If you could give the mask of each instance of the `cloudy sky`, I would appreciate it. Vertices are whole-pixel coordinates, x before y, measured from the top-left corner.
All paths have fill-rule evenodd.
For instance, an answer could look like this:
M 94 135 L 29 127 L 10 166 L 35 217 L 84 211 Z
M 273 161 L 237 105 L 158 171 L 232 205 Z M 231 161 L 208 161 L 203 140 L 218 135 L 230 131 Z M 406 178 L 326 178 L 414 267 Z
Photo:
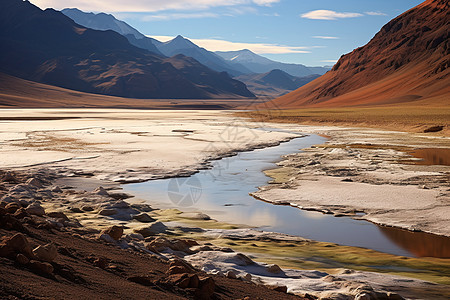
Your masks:
M 285 62 L 300 63 L 311 66 L 332 65 L 341 55 L 367 43 L 380 28 L 391 19 L 422 2 L 421 0 L 253 0 L 90 0 L 29 0 L 42 8 L 52 7 L 59 10 L 68 7 L 90 12 L 104 12 L 113 14 L 117 18 L 125 21 L 144 34 L 166 40 L 180 34 L 192 40 L 197 44 L 212 51 L 226 51 L 246 48 L 272 59 Z

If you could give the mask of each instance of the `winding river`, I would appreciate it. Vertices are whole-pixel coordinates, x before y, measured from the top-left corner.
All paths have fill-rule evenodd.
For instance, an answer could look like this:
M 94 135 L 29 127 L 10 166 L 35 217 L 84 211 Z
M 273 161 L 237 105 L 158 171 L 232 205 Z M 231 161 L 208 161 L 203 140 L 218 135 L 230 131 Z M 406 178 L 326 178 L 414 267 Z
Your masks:
M 282 155 L 298 152 L 315 144 L 322 144 L 326 139 L 317 135 L 310 135 L 303 137 L 298 137 L 277 146 L 239 153 L 238 155 L 211 162 L 212 168 L 207 170 L 203 170 L 189 177 L 181 178 L 154 180 L 142 183 L 123 185 L 124 191 L 130 193 L 147 200 L 151 206 L 161 208 L 176 208 L 186 212 L 202 212 L 219 221 L 235 224 L 243 224 L 256 227 L 262 230 L 288 234 L 325 242 L 330 242 L 342 245 L 361 247 L 397 255 L 413 257 L 420 256 L 448 257 L 447 251 L 450 247 L 450 239 L 426 233 L 416 233 L 393 228 L 384 227 L 362 220 L 356 220 L 349 217 L 336 217 L 318 212 L 300 210 L 293 207 L 275 205 L 254 199 L 249 193 L 256 191 L 259 186 L 265 185 L 272 179 L 263 174 L 264 170 L 275 168 Z

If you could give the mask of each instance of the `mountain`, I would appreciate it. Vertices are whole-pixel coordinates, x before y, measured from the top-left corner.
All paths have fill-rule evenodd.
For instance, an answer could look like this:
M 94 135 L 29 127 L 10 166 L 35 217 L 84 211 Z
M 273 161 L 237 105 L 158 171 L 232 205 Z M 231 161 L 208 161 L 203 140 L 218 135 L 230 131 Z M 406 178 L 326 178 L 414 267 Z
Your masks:
M 334 66 L 331 71 L 314 81 L 289 94 L 273 100 L 278 106 L 287 108 L 311 106 L 322 107 L 389 104 L 409 103 L 413 102 L 430 105 L 434 103 L 450 105 L 450 24 L 450 5 L 448 0 L 428 0 L 395 18 L 385 25 L 373 38 L 368 44 L 342 56 Z
M 269 72 L 261 74 L 245 74 L 234 78 L 245 83 L 252 92 L 259 97 L 265 97 L 274 98 L 288 93 L 314 80 L 321 76 L 316 74 L 303 77 L 299 77 L 293 76 L 279 69 L 276 69 Z
M 147 37 L 125 22 L 117 19 L 112 14 L 98 13 L 99 14 L 91 13 L 87 13 L 75 8 L 67 8 L 60 11 L 64 14 L 76 22 L 76 23 L 88 28 L 105 31 L 108 30 L 112 30 L 126 37 L 131 44 L 138 47 L 160 55 L 164 55 L 156 48 L 155 44 L 160 42 Z
M 132 45 L 121 35 L 113 31 L 100 31 L 87 28 L 78 24 L 60 12 L 50 9 L 42 10 L 27 1 L 17 0 L 1 0 L 0 5 L 0 72 L 20 78 L 84 92 L 136 98 L 188 98 L 192 99 L 250 97 L 254 96 L 243 83 L 232 79 L 225 73 L 216 72 L 187 57 L 179 56 L 172 58 L 163 57 Z
M 303 65 L 299 64 L 290 64 L 278 62 L 269 59 L 256 54 L 247 49 L 236 51 L 225 51 L 227 52 L 220 51 L 214 52 L 226 60 L 230 62 L 237 63 L 242 65 L 248 69 L 253 73 L 265 73 L 275 69 L 281 70 L 294 76 L 301 77 L 316 74 L 322 75 L 326 73 L 330 68 L 324 67 L 307 67 Z
M 219 71 L 224 71 L 228 73 L 233 76 L 239 75 L 245 73 L 251 73 L 251 71 L 242 66 L 238 64 L 231 64 L 226 61 L 222 58 L 213 52 L 207 50 L 198 46 L 180 35 L 177 36 L 177 37 L 167 42 L 157 44 L 156 46 L 164 55 L 169 56 L 180 54 L 194 58 L 203 64 L 214 70 Z

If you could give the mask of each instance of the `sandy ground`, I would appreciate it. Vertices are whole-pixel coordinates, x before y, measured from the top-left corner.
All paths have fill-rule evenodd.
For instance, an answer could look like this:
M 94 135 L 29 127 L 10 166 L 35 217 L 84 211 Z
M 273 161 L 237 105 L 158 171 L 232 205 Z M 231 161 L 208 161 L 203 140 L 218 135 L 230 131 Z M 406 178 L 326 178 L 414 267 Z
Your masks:
M 60 109 L 23 110 L 1 110 L 0 133 L 0 165 L 2 169 L 23 170 L 45 170 L 65 180 L 66 185 L 79 186 L 78 190 L 65 187 L 62 192 L 52 192 L 59 197 L 47 197 L 48 191 L 42 190 L 28 196 L 42 198 L 42 206 L 49 211 L 62 211 L 82 225 L 99 230 L 113 224 L 125 227 L 125 233 L 131 234 L 144 225 L 133 216 L 148 211 L 152 218 L 163 222 L 174 220 L 170 212 L 155 211 L 134 199 L 121 201 L 123 195 L 111 190 L 118 187 L 118 183 L 134 182 L 171 176 L 187 175 L 207 166 L 209 160 L 245 150 L 277 144 L 296 135 L 273 131 L 268 132 L 257 129 L 262 126 L 220 111 L 165 111 Z M 292 205 L 342 215 L 356 216 L 354 212 L 366 212 L 364 218 L 379 223 L 449 235 L 448 204 L 448 166 L 424 166 L 397 164 L 407 157 L 405 151 L 411 147 L 449 147 L 449 138 L 352 128 L 302 126 L 286 124 L 271 124 L 269 126 L 299 132 L 307 132 L 327 135 L 331 140 L 324 146 L 318 145 L 302 152 L 286 156 L 279 164 L 279 169 L 266 171 L 274 179 L 274 183 L 262 188 L 254 195 L 267 201 Z M 249 263 L 250 268 L 241 268 L 242 263 L 234 260 L 236 254 L 220 247 L 211 252 L 210 244 L 205 248 L 184 252 L 168 250 L 168 254 L 181 256 L 208 272 L 224 272 L 233 267 L 238 277 L 257 282 L 286 285 L 289 291 L 302 295 L 308 293 L 321 297 L 352 299 L 372 281 L 372 288 L 385 290 L 399 282 L 409 282 L 402 288 L 403 293 L 413 286 L 429 285 L 419 280 L 384 276 L 371 272 L 352 272 L 331 278 L 328 273 L 322 272 L 282 270 L 282 281 L 277 271 L 271 275 L 266 272 L 269 266 L 261 263 Z M 16 197 L 29 193 L 26 186 L 0 193 L 0 197 Z M 198 232 L 198 228 L 169 228 L 178 232 Z M 132 241 L 131 246 L 143 250 L 145 245 L 138 241 Z M 109 189 L 106 195 L 101 190 L 91 191 L 101 185 Z M 363 144 L 367 147 L 356 148 L 355 144 Z M 121 241 L 117 246 L 124 246 L 126 242 Z

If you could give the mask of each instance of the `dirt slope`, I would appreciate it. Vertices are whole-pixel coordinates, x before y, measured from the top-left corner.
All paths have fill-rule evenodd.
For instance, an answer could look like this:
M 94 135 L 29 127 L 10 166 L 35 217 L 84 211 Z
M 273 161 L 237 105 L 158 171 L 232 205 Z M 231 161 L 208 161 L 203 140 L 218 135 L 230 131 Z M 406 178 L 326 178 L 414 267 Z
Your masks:
M 415 101 L 425 100 L 427 104 L 448 105 L 450 101 L 450 43 L 449 39 L 450 31 L 450 5 L 448 0 L 428 0 L 397 17 L 384 26 L 367 45 L 356 49 L 352 52 L 341 57 L 332 70 L 316 80 L 291 93 L 274 100 L 275 104 L 282 108 L 317 107 L 340 107 L 345 106 L 408 103 Z

